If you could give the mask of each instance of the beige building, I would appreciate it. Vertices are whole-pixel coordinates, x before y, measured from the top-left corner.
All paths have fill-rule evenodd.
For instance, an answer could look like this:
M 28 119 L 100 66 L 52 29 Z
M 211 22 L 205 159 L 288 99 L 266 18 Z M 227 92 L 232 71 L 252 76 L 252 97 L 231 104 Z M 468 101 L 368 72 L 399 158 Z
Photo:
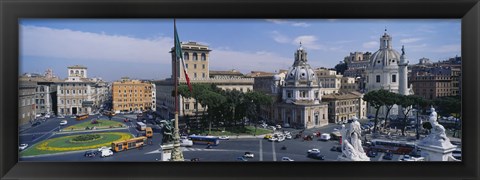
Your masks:
M 151 110 L 153 105 L 152 96 L 155 91 L 155 86 L 151 83 L 138 80 L 131 80 L 127 77 L 123 77 L 120 81 L 113 82 L 112 87 L 112 96 L 113 102 L 112 107 L 113 111 L 118 112 L 125 112 L 134 111 L 141 110 L 139 111 Z
M 92 79 L 87 78 L 87 67 L 78 65 L 68 67 L 68 77 L 64 80 L 57 82 L 57 111 L 59 115 L 91 114 L 95 111 L 97 111 L 106 99 L 107 90 L 108 86 L 105 82 L 100 79 L 96 78 Z
M 338 74 L 337 73 L 335 69 L 318 68 L 318 69 L 314 70 L 317 75 L 318 80 L 320 83 L 322 87 L 321 91 L 322 95 L 330 94 L 339 92 L 341 87 L 342 79 L 343 76 Z
M 341 84 L 339 92 L 347 92 L 358 91 L 359 89 L 359 84 L 357 82 L 356 78 L 350 77 L 342 77 L 341 80 Z
M 36 89 L 37 85 L 36 82 L 32 81 L 26 81 L 20 80 L 19 83 L 19 95 L 19 101 L 18 105 L 19 109 L 18 112 L 19 122 L 18 120 L 19 125 L 25 124 L 30 122 L 30 121 L 35 119 L 36 115 L 36 106 L 35 101 Z
M 364 118 L 366 117 L 366 102 L 362 100 L 363 96 L 360 92 L 347 92 L 345 93 L 339 93 L 324 95 L 323 97 L 323 101 L 328 103 L 328 112 L 329 116 L 328 118 L 330 123 L 335 123 L 344 122 L 353 117 Z
M 236 90 L 246 92 L 253 90 L 254 78 L 245 78 L 243 74 L 236 70 L 224 71 L 209 71 L 209 54 L 211 51 L 208 46 L 199 44 L 195 42 L 188 42 L 186 43 L 182 43 L 182 52 L 183 52 L 188 74 L 191 84 L 201 83 L 208 84 L 214 84 L 219 88 L 226 90 Z M 174 80 L 170 78 L 165 80 L 153 81 L 156 86 L 156 112 L 161 118 L 168 119 L 174 118 L 175 106 L 175 100 L 172 96 L 172 92 L 174 89 Z M 205 107 L 199 103 L 193 98 L 187 98 L 179 97 L 179 116 L 181 117 L 185 116 L 192 117 L 196 116 L 196 107 L 198 107 L 198 112 L 203 112 Z M 183 68 L 181 64 L 177 64 L 177 76 L 179 79 L 179 84 L 186 84 L 186 80 L 183 72 Z M 174 51 L 171 51 L 172 55 L 172 77 L 174 77 L 175 59 Z M 186 55 L 188 55 L 188 61 L 186 56 Z

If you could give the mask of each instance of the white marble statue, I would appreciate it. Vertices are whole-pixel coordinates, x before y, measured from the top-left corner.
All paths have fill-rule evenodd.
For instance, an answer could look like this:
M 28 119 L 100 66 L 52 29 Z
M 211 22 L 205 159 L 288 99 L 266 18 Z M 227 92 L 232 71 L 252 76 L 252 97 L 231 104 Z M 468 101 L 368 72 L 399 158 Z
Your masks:
M 430 145 L 435 146 L 448 148 L 455 147 L 452 143 L 451 145 L 450 139 L 446 136 L 445 129 L 442 125 L 438 123 L 437 118 L 437 114 L 435 110 L 432 105 L 431 109 L 431 113 L 429 117 L 429 121 L 432 127 L 431 132 L 430 134 L 421 141 L 420 140 L 419 144 Z
M 370 161 L 370 158 L 366 156 L 366 155 L 363 149 L 361 141 L 361 132 L 360 123 L 358 122 L 358 118 L 354 117 L 353 116 L 353 120 L 349 127 L 350 128 L 345 128 L 345 125 L 342 125 L 341 133 L 343 138 L 342 145 L 342 153 L 339 157 L 340 160 L 361 161 Z

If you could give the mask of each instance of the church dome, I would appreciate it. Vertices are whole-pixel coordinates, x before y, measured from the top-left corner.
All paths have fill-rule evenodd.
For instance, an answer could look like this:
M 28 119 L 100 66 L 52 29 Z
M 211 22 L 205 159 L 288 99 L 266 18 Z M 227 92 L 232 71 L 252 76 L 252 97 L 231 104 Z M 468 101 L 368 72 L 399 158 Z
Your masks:
M 392 39 L 385 31 L 385 33 L 380 39 L 380 46 L 379 50 L 372 54 L 370 58 L 370 66 L 373 68 L 381 68 L 389 66 L 398 66 L 399 61 L 401 56 L 399 52 L 398 52 L 392 48 Z
M 300 46 L 295 54 L 295 60 L 293 65 L 289 69 L 286 76 L 285 80 L 286 80 L 288 85 L 297 85 L 302 84 L 310 86 L 313 85 L 318 85 L 318 82 L 316 74 L 307 62 L 307 54 L 304 48 L 300 45 Z

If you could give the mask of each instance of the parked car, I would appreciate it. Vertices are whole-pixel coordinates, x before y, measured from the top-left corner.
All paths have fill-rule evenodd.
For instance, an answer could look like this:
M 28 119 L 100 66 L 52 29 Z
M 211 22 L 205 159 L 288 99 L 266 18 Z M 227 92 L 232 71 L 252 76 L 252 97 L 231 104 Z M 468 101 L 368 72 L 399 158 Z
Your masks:
M 315 149 L 311 149 L 306 152 L 309 154 L 316 153 L 320 153 L 320 150 L 318 149 L 313 148 Z
M 272 135 L 270 134 L 268 134 L 264 136 L 264 139 L 268 139 L 272 138 Z
M 109 150 L 105 150 L 101 151 L 101 157 L 105 157 L 112 156 L 113 155 L 113 151 Z
M 329 150 L 334 151 L 341 152 L 342 151 L 340 146 L 334 146 Z
M 229 140 L 229 136 L 220 136 L 219 139 L 224 140 Z
M 61 126 L 66 125 L 67 125 L 68 121 L 67 123 L 67 120 L 62 120 L 60 123 Z
M 92 150 L 89 150 L 85 152 L 84 155 L 86 157 L 95 157 L 96 156 L 96 152 Z
M 245 152 L 245 155 L 244 153 L 243 157 L 248 158 L 253 158 L 254 156 L 254 154 L 250 152 Z
M 28 144 L 20 144 L 19 147 L 20 152 L 21 151 L 27 148 L 28 146 Z
M 289 134 L 284 137 L 287 139 L 292 139 L 292 136 Z
M 102 147 L 101 147 L 97 150 L 100 152 L 106 150 L 110 150 L 113 148 L 104 146 Z
M 282 157 L 282 161 L 294 161 L 294 160 L 288 157 Z
M 383 159 L 388 160 L 392 160 L 393 158 L 393 153 L 391 152 L 387 152 L 383 157 Z
M 247 159 L 242 156 L 239 157 L 238 156 L 236 160 L 239 161 L 249 161 Z
M 319 153 L 310 153 L 306 156 L 313 159 L 321 160 L 324 160 L 324 155 L 322 155 Z
M 367 156 L 370 157 L 376 157 L 378 153 L 376 151 L 372 150 L 371 150 L 367 152 Z
M 281 129 L 282 128 L 281 125 L 276 125 L 276 129 Z
M 278 138 L 274 137 L 272 137 L 268 139 L 269 141 L 274 142 L 278 141 Z
M 34 127 L 37 126 L 41 124 L 42 123 L 38 121 L 34 123 L 30 126 Z
M 331 138 L 330 134 L 326 133 L 322 133 L 320 136 L 320 140 L 325 141 L 327 141 L 331 139 Z
M 186 147 L 190 147 L 193 146 L 193 141 L 188 139 L 180 139 L 180 146 Z
M 57 118 L 62 119 L 66 118 L 65 117 L 64 115 L 58 115 Z

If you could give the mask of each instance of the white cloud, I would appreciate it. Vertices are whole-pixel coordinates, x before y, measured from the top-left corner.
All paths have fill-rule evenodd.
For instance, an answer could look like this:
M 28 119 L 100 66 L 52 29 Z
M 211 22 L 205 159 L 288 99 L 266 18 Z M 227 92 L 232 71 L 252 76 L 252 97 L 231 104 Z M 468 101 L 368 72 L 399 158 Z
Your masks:
M 70 30 L 71 29 L 54 29 L 45 27 L 31 26 L 20 26 L 20 43 L 21 56 L 33 56 L 69 59 L 79 59 L 102 60 L 128 62 L 159 63 L 167 64 L 170 63 L 170 56 L 169 51 L 173 44 L 173 39 L 169 37 L 158 37 L 150 39 L 142 39 L 125 36 L 104 34 L 104 32 L 100 33 L 94 33 Z
M 286 43 L 290 42 L 290 38 L 284 35 L 277 31 L 273 31 L 272 33 L 271 31 L 271 35 L 274 40 L 275 41 L 279 43 Z
M 286 20 L 280 19 L 266 19 L 266 21 L 271 22 L 275 24 L 286 24 L 296 27 L 308 27 L 312 25 L 305 22 L 297 21 Z
M 304 36 L 299 36 L 294 39 L 292 43 L 292 44 L 297 45 L 301 42 L 303 46 L 309 49 L 317 50 L 324 49 L 326 48 L 322 45 L 317 43 L 317 39 L 316 36 L 310 35 L 302 35 Z
M 451 53 L 460 52 L 461 50 L 461 45 L 459 44 L 451 44 L 449 45 L 444 45 L 439 47 L 432 50 L 432 52 L 443 53 Z
M 248 73 L 256 70 L 273 72 L 279 69 L 285 69 L 291 66 L 293 59 L 289 58 L 283 57 L 274 53 L 266 51 L 248 52 L 235 51 L 229 50 L 220 50 L 216 48 L 216 50 L 210 54 L 210 70 L 218 70 L 235 69 L 240 71 L 244 73 Z
M 362 47 L 365 48 L 369 49 L 377 47 L 379 47 L 379 43 L 376 41 L 368 41 L 370 42 L 366 42 L 362 44 Z
M 422 40 L 422 38 L 404 38 L 406 39 L 401 39 L 400 42 L 403 43 L 411 43 L 416 42 Z
M 304 22 L 295 22 L 291 24 L 293 25 L 291 26 L 300 27 L 308 27 L 311 25 Z

